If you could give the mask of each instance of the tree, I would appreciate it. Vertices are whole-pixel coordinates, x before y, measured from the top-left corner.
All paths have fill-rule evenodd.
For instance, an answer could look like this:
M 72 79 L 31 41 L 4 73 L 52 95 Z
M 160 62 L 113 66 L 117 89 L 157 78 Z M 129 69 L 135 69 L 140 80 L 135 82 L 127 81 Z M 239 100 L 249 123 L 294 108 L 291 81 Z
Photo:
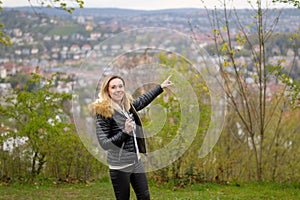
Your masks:
M 268 16 L 269 12 L 274 12 L 274 10 L 263 9 L 261 0 L 257 0 L 256 5 L 252 5 L 254 13 L 252 22 L 249 17 L 245 19 L 238 16 L 236 10 L 227 8 L 229 1 L 223 0 L 223 9 L 219 10 L 215 9 L 211 11 L 207 10 L 212 29 L 212 35 L 211 37 L 214 42 L 214 51 L 217 57 L 216 61 L 223 76 L 224 83 L 224 90 L 227 96 L 230 106 L 230 110 L 237 115 L 238 123 L 242 126 L 238 128 L 244 133 L 244 143 L 248 149 L 249 163 L 253 154 L 255 162 L 256 179 L 260 181 L 263 179 L 266 154 L 266 149 L 269 149 L 271 144 L 266 141 L 266 138 L 272 137 L 275 133 L 269 130 L 274 126 L 283 127 L 280 119 L 284 113 L 275 114 L 278 110 L 282 109 L 282 100 L 288 101 L 284 95 L 288 88 L 289 79 L 281 80 L 282 85 L 277 85 L 276 95 L 278 100 L 272 99 L 270 101 L 269 90 L 276 78 L 275 69 L 281 69 L 281 62 L 272 64 L 268 62 L 269 54 L 266 50 L 267 45 L 281 14 L 277 14 L 273 19 Z M 238 55 L 239 48 L 248 45 L 251 55 L 251 59 L 244 63 L 242 56 Z M 278 132 L 275 134 L 283 134 L 283 132 Z
M 76 4 L 79 8 L 83 8 L 84 4 L 84 1 L 82 0 L 70 0 L 66 1 L 60 0 L 42 0 L 38 2 L 40 2 L 41 6 L 45 6 L 49 8 L 53 8 L 62 9 L 70 13 L 71 15 L 75 9 Z M 30 0 L 28 0 L 29 4 L 32 5 Z M 75 6 L 70 6 L 70 4 L 72 4 Z
M 0 23 L 0 43 L 2 43 L 4 45 L 9 45 L 11 44 L 10 37 L 3 32 L 4 27 L 5 27 L 3 23 Z M 0 13 L 2 10 L 2 8 L 1 4 L 2 6 L 2 1 L 0 0 Z
M 197 152 L 203 141 L 204 136 L 208 129 L 210 121 L 211 108 L 207 103 L 209 94 L 205 81 L 201 78 L 201 74 L 193 67 L 189 61 L 182 57 L 170 52 L 160 52 L 152 56 L 157 58 L 161 66 L 171 70 L 161 76 L 165 77 L 172 73 L 172 79 L 178 87 L 171 92 L 167 90 L 164 94 L 159 96 L 152 104 L 158 103 L 161 107 L 153 116 L 152 121 L 153 125 L 149 127 L 146 126 L 145 131 L 154 132 L 157 127 L 162 127 L 158 134 L 148 139 L 148 144 L 149 152 L 159 149 L 163 149 L 171 143 L 176 141 L 176 145 L 172 146 L 172 151 L 165 150 L 159 157 L 160 160 L 167 160 L 172 158 L 172 163 L 165 167 L 156 171 L 151 174 L 154 179 L 160 181 L 172 181 L 176 185 L 189 184 L 195 181 L 200 181 L 199 174 L 197 170 L 201 170 L 201 159 Z M 192 132 L 189 132 L 188 136 L 184 134 L 184 129 L 186 125 L 193 127 L 197 127 L 196 133 L 193 139 Z M 191 85 L 192 91 L 196 98 L 192 98 L 191 91 L 187 87 L 182 90 L 181 86 Z M 188 117 L 186 116 L 183 110 L 184 105 L 189 107 Z M 151 116 L 147 110 L 146 114 L 143 118 L 143 123 L 147 124 L 147 116 Z M 198 112 L 198 107 L 201 108 L 201 112 Z M 187 142 L 192 139 L 192 143 Z M 148 164 L 153 161 L 148 160 Z M 151 111 L 155 113 L 155 109 Z M 194 121 L 192 119 L 200 119 Z M 186 151 L 181 151 L 186 148 Z M 188 148 L 185 147 L 189 144 Z
M 17 154 L 21 160 L 28 158 L 31 162 L 30 169 L 30 173 L 32 177 L 40 174 L 47 160 L 47 156 L 49 153 L 50 145 L 56 138 L 65 133 L 72 131 L 73 127 L 69 120 L 68 114 L 64 108 L 69 99 L 70 101 L 71 95 L 69 94 L 53 91 L 59 81 L 63 81 L 60 73 L 54 74 L 49 78 L 44 77 L 37 73 L 32 73 L 30 78 L 23 88 L 13 90 L 11 94 L 1 97 L 1 101 L 0 110 L 0 116 L 2 120 L 2 126 L 7 127 L 5 132 L 1 132 L 1 136 L 5 136 L 6 139 L 10 138 L 11 141 L 17 141 L 23 139 L 23 143 L 17 142 L 13 142 L 12 154 L 16 151 L 22 151 Z
M 283 72 L 282 68 L 279 68 L 278 70 L 275 68 L 276 75 L 277 79 L 284 82 L 289 88 L 290 89 L 289 96 L 291 98 L 291 102 L 294 108 L 300 108 L 300 84 L 292 80 L 290 74 L 287 74 Z M 291 4 L 295 7 L 299 9 L 300 9 L 300 1 L 298 0 L 273 0 L 273 2 L 279 2 L 284 3 Z M 299 39 L 299 34 L 295 33 L 297 34 L 293 34 L 290 38 L 290 40 L 294 42 L 298 39 Z M 294 45 L 295 49 L 299 47 L 299 43 L 298 45 Z M 300 31 L 300 26 L 299 29 Z
M 49 8 L 52 8 L 61 9 L 70 13 L 71 14 L 75 10 L 76 4 L 79 8 L 83 8 L 84 4 L 84 1 L 82 0 L 69 0 L 67 4 L 66 1 L 60 0 L 42 0 L 38 2 L 42 5 L 40 6 L 45 6 Z M 5 28 L 5 24 L 1 23 L 0 24 L 0 44 L 2 44 L 6 46 L 11 45 L 11 41 L 9 35 L 8 35 L 2 30 Z M 2 10 L 2 4 L 3 4 L 2 0 L 0 0 L 0 13 Z M 32 7 L 32 4 L 30 0 L 28 0 L 28 2 Z M 75 6 L 68 6 L 72 3 Z
M 291 4 L 295 7 L 299 8 L 300 10 L 300 1 L 298 0 L 271 0 L 274 2 L 286 3 Z

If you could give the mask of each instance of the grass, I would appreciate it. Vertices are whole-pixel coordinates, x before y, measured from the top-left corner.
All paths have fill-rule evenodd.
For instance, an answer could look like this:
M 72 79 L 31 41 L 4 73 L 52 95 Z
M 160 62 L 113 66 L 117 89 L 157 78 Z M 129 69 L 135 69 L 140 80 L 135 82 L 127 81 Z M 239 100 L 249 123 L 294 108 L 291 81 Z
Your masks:
M 68 36 L 72 35 L 72 34 L 80 31 L 81 29 L 82 31 L 82 27 L 81 27 L 77 25 L 69 25 L 71 26 L 59 27 L 55 27 L 47 33 L 49 34 L 47 35 L 68 35 Z
M 300 199 L 300 183 L 293 184 L 264 182 L 262 183 L 228 184 L 224 185 L 208 183 L 191 185 L 184 188 L 176 188 L 169 185 L 151 183 L 149 184 L 151 196 L 151 199 L 156 200 L 195 200 L 201 199 L 208 200 L 287 200 Z M 105 200 L 114 199 L 112 187 L 110 181 L 99 181 L 99 182 L 84 184 L 59 184 L 55 185 L 50 183 L 30 184 L 20 184 L 16 183 L 9 185 L 0 185 L 0 199 L 11 200 L 15 199 L 22 200 L 37 199 L 41 200 L 58 199 L 73 199 L 71 200 L 96 199 Z M 131 193 L 131 199 L 133 200 L 136 198 L 132 190 Z

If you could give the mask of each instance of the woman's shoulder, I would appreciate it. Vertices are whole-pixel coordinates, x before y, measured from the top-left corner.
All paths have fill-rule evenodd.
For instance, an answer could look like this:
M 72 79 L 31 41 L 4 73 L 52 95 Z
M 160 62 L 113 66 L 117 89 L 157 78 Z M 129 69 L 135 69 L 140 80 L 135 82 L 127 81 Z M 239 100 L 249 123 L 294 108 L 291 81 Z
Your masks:
M 113 114 L 113 110 L 111 104 L 108 100 L 103 100 L 97 99 L 97 100 L 89 105 L 89 109 L 93 116 L 94 115 L 99 115 L 105 118 L 111 118 Z

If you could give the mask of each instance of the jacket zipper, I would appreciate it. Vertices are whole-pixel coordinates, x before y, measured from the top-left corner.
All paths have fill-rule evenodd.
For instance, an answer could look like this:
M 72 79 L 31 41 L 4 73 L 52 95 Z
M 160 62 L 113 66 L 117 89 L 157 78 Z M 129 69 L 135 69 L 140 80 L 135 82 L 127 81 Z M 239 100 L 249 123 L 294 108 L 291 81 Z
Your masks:
M 119 162 L 121 157 L 121 156 L 123 149 L 123 148 L 125 144 L 125 142 L 123 142 L 121 148 L 119 152 Z

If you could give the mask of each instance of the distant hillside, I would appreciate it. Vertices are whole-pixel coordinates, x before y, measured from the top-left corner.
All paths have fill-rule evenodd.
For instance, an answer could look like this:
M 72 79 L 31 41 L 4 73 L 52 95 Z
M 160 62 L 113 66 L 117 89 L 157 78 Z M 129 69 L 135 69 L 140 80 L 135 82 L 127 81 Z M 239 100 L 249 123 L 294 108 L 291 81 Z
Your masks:
M 154 11 L 140 10 L 129 9 L 109 8 L 86 8 L 82 9 L 78 8 L 73 13 L 73 15 L 100 16 L 122 17 L 123 16 L 134 16 L 144 14 L 170 14 L 174 13 L 181 14 L 194 13 L 199 11 L 200 9 L 193 8 L 173 9 L 153 10 Z M 4 7 L 5 10 L 15 10 L 27 12 L 41 13 L 44 14 L 51 16 L 62 16 L 69 15 L 69 13 L 60 9 L 47 8 L 43 7 L 22 7 L 6 8 Z
M 74 11 L 72 15 L 65 11 L 61 9 L 50 8 L 42 7 L 16 7 L 12 8 L 4 7 L 4 10 L 8 11 L 9 10 L 21 11 L 25 12 L 43 14 L 50 16 L 57 16 L 61 17 L 66 18 L 73 16 L 86 16 L 103 17 L 107 17 L 111 18 L 116 17 L 131 17 L 143 15 L 161 15 L 165 14 L 169 15 L 173 15 L 190 16 L 188 17 L 195 16 L 199 16 L 200 13 L 206 13 L 205 9 L 192 8 L 172 9 L 150 10 L 152 11 L 142 10 L 129 9 L 111 8 L 84 8 L 82 9 L 78 8 Z M 292 8 L 290 9 L 283 9 L 281 15 L 281 19 L 286 18 L 293 16 L 300 17 L 300 9 Z M 253 13 L 250 9 L 239 9 L 237 11 L 238 15 L 242 16 L 246 18 Z M 219 12 L 223 12 L 220 9 Z

